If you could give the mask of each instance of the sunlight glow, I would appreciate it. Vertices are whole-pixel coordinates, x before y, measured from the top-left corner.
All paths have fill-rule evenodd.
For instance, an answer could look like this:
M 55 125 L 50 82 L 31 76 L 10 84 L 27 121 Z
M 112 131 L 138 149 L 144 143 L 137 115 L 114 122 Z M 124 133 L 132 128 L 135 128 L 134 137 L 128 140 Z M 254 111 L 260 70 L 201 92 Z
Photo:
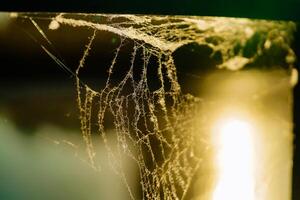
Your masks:
M 217 166 L 219 173 L 216 188 L 213 195 L 213 200 L 255 200 L 254 191 L 255 187 L 254 178 L 254 148 L 253 135 L 252 128 L 247 122 L 236 119 L 230 119 L 225 121 L 224 121 L 218 125 L 217 136 L 218 149 L 217 152 Z

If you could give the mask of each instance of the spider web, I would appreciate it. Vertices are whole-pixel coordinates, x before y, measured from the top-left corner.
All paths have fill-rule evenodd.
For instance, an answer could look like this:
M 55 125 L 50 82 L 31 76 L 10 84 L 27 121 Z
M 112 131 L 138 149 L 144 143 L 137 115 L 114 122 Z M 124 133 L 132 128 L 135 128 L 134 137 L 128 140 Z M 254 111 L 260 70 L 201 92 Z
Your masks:
M 209 137 L 205 131 L 205 120 L 199 118 L 197 114 L 205 105 L 200 97 L 182 92 L 178 79 L 173 54 L 178 48 L 191 43 L 204 44 L 210 47 L 214 53 L 219 53 L 224 61 L 216 67 L 231 70 L 239 70 L 261 62 L 261 58 L 275 54 L 274 48 L 280 49 L 285 52 L 284 57 L 279 63 L 284 67 L 292 68 L 295 61 L 295 55 L 290 46 L 292 39 L 290 35 L 295 29 L 295 24 L 288 22 L 279 22 L 259 20 L 207 17 L 123 15 L 95 14 L 56 14 L 50 17 L 26 13 L 12 14 L 12 17 L 30 20 L 49 45 L 53 45 L 35 20 L 41 18 L 50 20 L 49 29 L 56 30 L 62 25 L 74 27 L 84 27 L 93 31 L 75 72 L 70 71 L 49 49 L 41 45 L 45 52 L 51 57 L 63 68 L 73 74 L 76 80 L 77 100 L 80 113 L 81 131 L 90 163 L 93 168 L 97 169 L 95 146 L 98 142 L 93 139 L 92 133 L 100 134 L 114 169 L 121 177 L 128 190 L 131 199 L 141 199 L 135 193 L 134 189 L 127 180 L 128 175 L 122 168 L 121 160 L 125 155 L 137 164 L 142 199 L 186 199 L 198 170 L 206 161 L 204 155 L 209 154 L 207 141 Z M 93 43 L 99 32 L 109 32 L 120 36 L 121 42 L 115 53 L 108 70 L 108 75 L 104 86 L 100 91 L 96 91 L 80 80 L 80 71 L 87 67 L 86 62 L 93 47 Z M 133 41 L 134 46 L 130 56 L 130 66 L 116 85 L 111 77 L 116 73 L 120 73 L 116 69 L 118 58 L 126 40 Z M 108 114 L 112 115 L 118 152 L 113 151 L 104 124 Z M 149 63 L 151 58 L 155 58 L 157 62 L 156 77 L 150 80 L 158 82 L 159 87 L 153 91 L 149 86 Z M 244 50 L 256 39 L 259 34 L 253 53 L 246 54 Z M 92 117 L 97 115 L 97 130 L 93 130 Z M 142 59 L 144 63 L 137 65 L 136 59 Z M 140 68 L 141 74 L 134 73 L 135 68 Z

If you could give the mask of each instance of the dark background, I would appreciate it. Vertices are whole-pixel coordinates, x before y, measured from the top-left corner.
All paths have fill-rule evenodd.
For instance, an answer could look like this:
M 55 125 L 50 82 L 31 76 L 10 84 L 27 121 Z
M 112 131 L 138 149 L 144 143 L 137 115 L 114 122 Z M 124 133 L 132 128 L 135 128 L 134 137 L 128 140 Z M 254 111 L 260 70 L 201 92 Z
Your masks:
M 182 15 L 217 16 L 244 17 L 266 19 L 274 19 L 300 21 L 300 0 L 287 0 L 283 1 L 275 0 L 217 0 L 211 1 L 189 0 L 153 0 L 149 1 L 135 0 L 106 0 L 108 1 L 94 0 L 75 1 L 67 0 L 63 1 L 55 0 L 38 1 L 30 0 L 1 0 L 0 5 L 0 11 L 27 11 L 68 12 L 110 13 L 125 13 L 154 14 Z M 49 92 L 53 91 L 57 92 L 57 88 L 60 88 L 61 94 L 65 94 L 67 89 L 72 94 L 73 81 L 68 74 L 62 72 L 51 60 L 30 38 L 24 39 L 13 38 L 17 41 L 20 40 L 28 51 L 20 49 L 16 51 L 9 48 L 10 41 L 2 41 L 7 39 L 0 38 L 1 43 L 0 50 L 1 69 L 0 70 L 0 88 L 6 88 L 9 92 L 9 88 L 18 85 L 19 91 L 11 93 L 9 98 L 18 99 L 22 92 L 22 87 L 30 87 L 33 85 L 41 88 L 43 83 L 47 83 L 48 91 L 43 97 L 48 106 L 47 107 L 41 99 L 36 104 L 36 112 L 45 112 L 45 109 L 53 110 L 54 106 L 56 110 L 66 110 L 66 112 L 76 112 L 71 109 L 76 104 L 58 108 L 53 105 L 58 99 L 49 99 Z M 295 150 L 293 180 L 293 200 L 300 200 L 300 137 L 297 136 L 300 134 L 300 83 L 295 87 L 294 94 L 294 110 L 295 136 Z M 300 31 L 297 31 L 294 46 L 298 58 L 300 58 Z M 73 96 L 64 96 L 62 95 L 58 101 L 72 102 Z M 58 122 L 63 120 L 67 123 L 72 124 L 76 117 L 73 119 L 68 118 L 67 122 L 65 119 L 56 119 L 57 115 L 51 117 Z M 26 101 L 13 103 L 13 108 L 18 109 L 17 105 L 22 106 L 26 105 Z M 20 126 L 24 126 L 29 130 L 34 128 L 28 122 L 25 126 L 20 119 Z M 25 115 L 21 110 L 14 115 Z M 41 89 L 36 89 L 39 96 L 41 96 Z M 77 52 L 78 54 L 73 56 L 78 58 L 81 52 Z M 38 59 L 34 59 L 35 55 L 39 55 Z M 299 61 L 296 66 L 299 70 Z M 62 82 L 67 78 L 68 82 Z M 0 101 L 4 101 L 2 96 Z M 60 86 L 56 84 L 61 82 Z
M 300 15 L 299 8 L 300 4 L 300 0 L 216 0 L 212 1 L 204 0 L 25 0 L 1 0 L 0 6 L 0 10 L 5 11 L 34 11 L 83 12 L 106 13 L 128 13 L 161 14 L 183 15 L 218 16 L 248 17 L 255 18 L 278 19 L 299 19 Z

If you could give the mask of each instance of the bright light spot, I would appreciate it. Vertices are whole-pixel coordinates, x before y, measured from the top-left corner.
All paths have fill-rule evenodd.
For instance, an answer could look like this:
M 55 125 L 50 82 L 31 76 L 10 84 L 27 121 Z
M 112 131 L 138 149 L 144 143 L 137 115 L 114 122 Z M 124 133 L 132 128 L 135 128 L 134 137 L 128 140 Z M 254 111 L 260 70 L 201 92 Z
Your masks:
M 246 37 L 249 39 L 250 38 L 254 35 L 254 30 L 252 28 L 248 27 L 246 27 L 245 30 Z
M 52 20 L 49 25 L 49 29 L 51 30 L 55 30 L 59 28 L 60 26 L 60 25 L 56 20 Z
M 14 12 L 11 12 L 10 15 L 11 18 L 17 18 L 18 17 L 18 13 Z
M 291 72 L 290 84 L 293 86 L 295 86 L 298 82 L 298 78 L 299 80 L 298 75 L 299 77 L 297 69 L 293 68 Z
M 236 56 L 223 63 L 220 67 L 220 68 L 224 68 L 234 71 L 236 71 L 242 68 L 250 61 L 249 58 L 247 58 L 240 56 Z
M 214 190 L 213 200 L 255 200 L 254 191 L 255 186 L 254 179 L 254 146 L 252 137 L 253 133 L 249 124 L 243 121 L 235 119 L 231 119 L 226 121 L 225 121 L 219 125 L 216 136 L 218 145 L 217 158 L 217 166 L 219 171 L 219 175 L 215 191 Z
M 270 48 L 272 44 L 270 40 L 267 39 L 264 44 L 264 48 L 267 49 L 269 49 Z

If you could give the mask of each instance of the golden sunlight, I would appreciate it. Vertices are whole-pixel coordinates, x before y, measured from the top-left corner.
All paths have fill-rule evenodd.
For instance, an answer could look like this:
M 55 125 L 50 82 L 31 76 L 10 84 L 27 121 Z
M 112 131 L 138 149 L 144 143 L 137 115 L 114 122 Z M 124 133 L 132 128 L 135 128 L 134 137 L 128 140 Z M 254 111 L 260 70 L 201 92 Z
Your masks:
M 218 138 L 217 144 L 218 148 L 216 158 L 217 168 L 219 175 L 217 179 L 217 183 L 216 188 L 213 195 L 213 200 L 242 200 L 254 200 L 255 196 L 254 189 L 255 191 L 254 166 L 254 147 L 253 132 L 251 125 L 244 121 L 237 119 L 228 119 L 224 121 L 217 125 L 217 130 L 216 134 L 218 134 L 217 138 Z

